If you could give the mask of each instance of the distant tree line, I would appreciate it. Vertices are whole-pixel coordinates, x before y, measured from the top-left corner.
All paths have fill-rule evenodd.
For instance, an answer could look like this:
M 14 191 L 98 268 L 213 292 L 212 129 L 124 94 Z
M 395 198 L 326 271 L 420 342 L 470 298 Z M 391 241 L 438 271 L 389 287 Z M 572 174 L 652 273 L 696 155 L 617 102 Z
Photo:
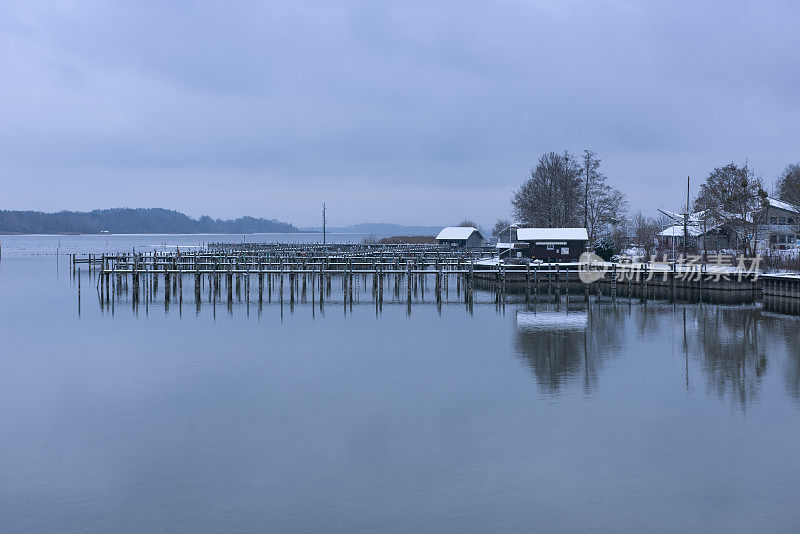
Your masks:
M 197 220 L 177 211 L 157 208 L 118 208 L 84 212 L 65 211 L 54 213 L 47 213 L 32 211 L 0 211 L 0 233 L 41 234 L 92 234 L 104 232 L 125 234 L 136 233 L 232 233 L 298 232 L 297 228 L 290 224 L 270 219 L 243 217 L 231 220 L 214 219 L 204 215 Z
M 362 239 L 362 244 L 435 244 L 436 242 L 435 236 L 427 235 L 401 235 L 378 238 L 373 234 Z

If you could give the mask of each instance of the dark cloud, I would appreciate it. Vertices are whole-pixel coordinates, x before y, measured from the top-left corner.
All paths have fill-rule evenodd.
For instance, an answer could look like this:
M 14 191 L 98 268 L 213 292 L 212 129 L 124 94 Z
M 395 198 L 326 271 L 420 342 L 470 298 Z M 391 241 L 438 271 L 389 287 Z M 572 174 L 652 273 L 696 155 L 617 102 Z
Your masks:
M 317 218 L 317 205 L 325 198 L 344 223 L 375 218 L 400 222 L 445 223 L 467 215 L 487 222 L 508 212 L 508 197 L 543 151 L 590 148 L 599 152 L 611 181 L 628 192 L 633 208 L 676 207 L 686 174 L 700 180 L 714 165 L 746 158 L 771 181 L 788 162 L 799 160 L 797 140 L 800 38 L 794 28 L 800 9 L 794 2 L 529 2 L 525 1 L 371 2 L 9 2 L 0 7 L 0 67 L 5 74 L 0 86 L 0 171 L 4 177 L 4 208 L 84 208 L 124 204 L 174 206 L 194 214 L 278 216 L 304 225 Z

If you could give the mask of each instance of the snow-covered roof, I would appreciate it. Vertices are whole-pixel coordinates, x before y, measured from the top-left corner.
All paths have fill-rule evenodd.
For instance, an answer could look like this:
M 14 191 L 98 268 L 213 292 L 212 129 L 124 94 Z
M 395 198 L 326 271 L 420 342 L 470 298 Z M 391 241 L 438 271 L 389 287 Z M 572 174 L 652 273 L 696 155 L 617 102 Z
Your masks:
M 674 225 L 669 227 L 662 231 L 659 235 L 666 237 L 683 237 L 684 233 L 684 225 Z M 686 229 L 688 234 L 693 237 L 696 237 L 702 234 L 702 230 L 698 227 L 689 225 Z
M 788 203 L 769 197 L 767 198 L 769 205 L 775 208 L 795 213 L 798 213 L 798 208 Z
M 478 232 L 478 230 L 473 227 L 444 227 L 436 237 L 437 240 L 467 240 L 471 236 L 473 232 Z
M 580 240 L 588 241 L 588 231 L 584 228 L 521 228 L 517 230 L 517 239 L 521 241 L 557 241 Z
M 679 222 L 682 226 L 684 219 L 684 214 L 663 209 L 659 209 L 660 212 L 665 215 L 669 218 L 674 222 Z M 690 224 L 698 225 L 702 223 L 705 214 L 705 210 L 701 210 L 693 213 L 689 213 L 688 222 Z
M 520 248 L 524 248 L 528 246 L 527 244 L 523 243 L 514 243 L 502 242 L 498 241 L 496 244 L 496 248 L 499 249 Z

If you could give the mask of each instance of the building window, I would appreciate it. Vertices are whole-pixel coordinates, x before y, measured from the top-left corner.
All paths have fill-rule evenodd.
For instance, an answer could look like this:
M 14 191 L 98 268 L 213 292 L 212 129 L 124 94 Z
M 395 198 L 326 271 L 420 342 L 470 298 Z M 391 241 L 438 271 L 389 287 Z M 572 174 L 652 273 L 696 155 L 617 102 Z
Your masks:
M 787 223 L 786 218 L 787 217 L 780 217 L 778 218 L 779 224 L 784 225 Z
M 772 244 L 776 244 L 777 242 L 777 236 L 773 234 L 774 235 L 770 235 L 770 243 Z

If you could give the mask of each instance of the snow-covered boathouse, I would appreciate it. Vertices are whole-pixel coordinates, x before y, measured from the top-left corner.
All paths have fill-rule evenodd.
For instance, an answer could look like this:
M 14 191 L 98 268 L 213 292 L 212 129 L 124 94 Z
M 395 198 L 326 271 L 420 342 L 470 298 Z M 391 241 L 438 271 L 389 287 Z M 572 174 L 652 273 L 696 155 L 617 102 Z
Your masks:
M 565 262 L 577 261 L 588 245 L 588 231 L 584 228 L 518 228 L 517 233 L 517 240 L 528 244 L 523 252 L 524 256 L 539 260 Z
M 483 237 L 477 229 L 473 227 L 444 227 L 436 237 L 437 243 L 447 245 L 456 248 L 475 248 L 480 247 L 483 241 Z

